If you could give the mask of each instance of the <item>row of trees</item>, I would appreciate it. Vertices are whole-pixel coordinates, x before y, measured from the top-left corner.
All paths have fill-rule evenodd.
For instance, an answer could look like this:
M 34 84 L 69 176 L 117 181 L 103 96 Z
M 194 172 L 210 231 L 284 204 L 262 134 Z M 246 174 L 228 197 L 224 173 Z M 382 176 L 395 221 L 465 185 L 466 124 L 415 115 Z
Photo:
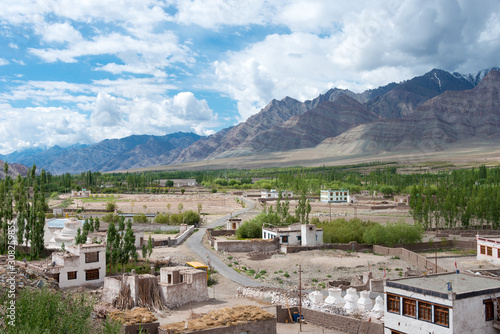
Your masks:
M 35 259 L 39 257 L 44 248 L 44 238 L 45 212 L 48 208 L 43 190 L 47 179 L 47 174 L 43 169 L 38 177 L 36 174 L 36 165 L 29 169 L 27 177 L 18 176 L 14 181 L 8 174 L 8 164 L 4 163 L 4 171 L 7 177 L 3 180 L 0 180 L 0 253 L 5 253 L 8 248 L 8 234 L 9 226 L 13 221 L 17 226 L 17 243 L 31 245 L 30 259 Z

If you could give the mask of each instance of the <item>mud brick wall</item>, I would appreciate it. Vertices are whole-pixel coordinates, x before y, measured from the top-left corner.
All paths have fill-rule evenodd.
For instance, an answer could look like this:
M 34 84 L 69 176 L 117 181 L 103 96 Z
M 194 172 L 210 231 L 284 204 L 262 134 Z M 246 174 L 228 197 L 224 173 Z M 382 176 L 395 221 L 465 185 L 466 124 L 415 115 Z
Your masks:
M 306 308 L 302 308 L 302 313 L 305 321 L 312 324 L 350 334 L 364 333 L 371 334 L 384 334 L 384 329 L 383 324 L 379 323 L 369 322 L 353 318 L 354 317 L 348 317 L 320 312 L 312 310 Z
M 124 330 L 125 334 L 138 334 L 141 329 L 143 331 L 140 333 L 151 334 L 158 334 L 159 332 L 159 322 L 154 322 L 156 323 L 152 323 L 140 324 L 124 326 Z
M 277 334 L 276 325 L 276 317 L 271 319 L 257 321 L 252 323 L 240 324 L 233 326 L 224 327 L 220 327 L 202 330 L 190 332 L 188 328 L 184 333 L 189 334 L 189 333 L 204 334 L 240 334 L 243 332 L 269 334 Z M 168 334 L 167 330 L 160 328 L 158 334 Z
M 322 249 L 336 249 L 348 251 L 372 250 L 372 246 L 370 245 L 359 244 L 354 241 L 347 244 L 326 244 L 315 246 L 291 246 L 281 245 L 281 249 L 283 253 L 294 253 L 304 251 Z
M 256 252 L 254 251 L 262 252 L 266 252 L 278 250 L 280 249 L 280 243 L 274 240 L 272 241 L 261 241 L 263 240 L 249 241 L 246 240 L 242 241 L 234 241 L 216 240 L 214 243 L 214 247 L 217 251 L 222 252 Z

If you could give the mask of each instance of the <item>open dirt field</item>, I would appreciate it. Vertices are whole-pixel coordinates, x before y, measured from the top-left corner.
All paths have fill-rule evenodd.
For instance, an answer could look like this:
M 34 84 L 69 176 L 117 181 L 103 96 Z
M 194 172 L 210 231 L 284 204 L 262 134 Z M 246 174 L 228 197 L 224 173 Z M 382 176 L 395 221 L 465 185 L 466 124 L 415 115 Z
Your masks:
M 299 264 L 302 269 L 302 284 L 304 289 L 315 290 L 327 290 L 329 281 L 342 280 L 348 281 L 353 285 L 361 285 L 359 278 L 363 273 L 371 271 L 374 279 L 382 279 L 385 272 L 386 278 L 397 278 L 402 276 L 408 267 L 416 268 L 399 259 L 393 259 L 389 257 L 360 252 L 349 252 L 338 250 L 314 250 L 291 254 L 275 254 L 270 259 L 254 261 L 249 259 L 246 253 L 235 253 L 221 254 L 220 258 L 237 270 L 249 274 L 253 273 L 261 275 L 257 280 L 271 286 L 286 288 L 297 288 L 299 281 Z
M 103 198 L 104 195 L 100 195 L 97 198 L 93 197 L 89 199 L 83 198 L 77 198 L 73 199 L 74 203 L 67 207 L 70 209 L 75 209 L 84 207 L 86 211 L 99 210 L 105 210 L 107 202 L 111 200 L 115 202 L 119 211 L 130 213 L 164 213 L 166 212 L 175 213 L 179 212 L 178 208 L 179 204 L 183 205 L 183 211 L 189 210 L 198 211 L 198 204 L 202 203 L 202 208 L 201 213 L 209 215 L 222 215 L 242 209 L 242 205 L 237 203 L 234 196 L 230 194 L 216 193 L 215 194 L 204 192 L 197 193 L 187 192 L 183 195 L 179 192 L 175 194 L 117 194 Z M 69 195 L 60 195 L 61 200 L 52 200 L 48 203 L 51 207 L 59 204 L 64 199 L 69 197 Z

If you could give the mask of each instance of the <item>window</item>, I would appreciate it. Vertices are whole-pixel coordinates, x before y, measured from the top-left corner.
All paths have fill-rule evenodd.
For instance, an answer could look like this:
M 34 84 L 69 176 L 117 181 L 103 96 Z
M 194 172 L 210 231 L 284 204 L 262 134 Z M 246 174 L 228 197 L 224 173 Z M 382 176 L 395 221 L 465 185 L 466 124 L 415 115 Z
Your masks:
M 404 298 L 403 301 L 403 315 L 414 317 L 416 316 L 416 300 Z
M 90 253 L 85 253 L 85 263 L 99 262 L 99 252 L 88 252 Z
M 390 312 L 394 312 L 399 314 L 400 310 L 400 297 L 398 296 L 388 294 L 387 297 L 387 311 Z
M 487 247 L 487 254 L 488 256 L 492 256 L 492 248 L 491 247 Z
M 398 331 L 392 330 L 391 329 L 391 334 L 405 334 L 403 333 Z
M 72 280 L 77 279 L 77 272 L 75 271 L 73 272 L 68 272 L 67 274 L 68 280 Z
M 301 241 L 301 236 L 297 236 L 297 240 L 300 241 Z
M 447 307 L 443 307 L 439 306 L 435 305 L 437 306 L 434 306 L 434 322 L 441 325 L 448 326 L 449 324 L 449 310 Z
M 486 254 L 486 247 L 482 245 L 480 247 L 480 254 L 484 254 L 482 255 Z
M 288 243 L 288 236 L 282 236 L 282 243 Z
M 52 274 L 52 278 L 55 279 L 59 284 L 59 275 L 61 274 L 57 273 L 53 273 L 55 274 Z
M 500 258 L 500 249 L 497 249 L 497 257 Z
M 432 305 L 428 303 L 422 302 L 419 301 L 418 306 L 418 317 L 420 320 L 431 321 L 432 321 Z
M 487 321 L 494 320 L 494 307 L 493 300 L 489 299 L 491 300 L 487 300 L 483 301 L 483 302 L 485 306 L 485 320 Z
M 99 278 L 99 269 L 91 269 L 86 271 L 86 279 L 87 281 L 92 280 L 98 280 Z

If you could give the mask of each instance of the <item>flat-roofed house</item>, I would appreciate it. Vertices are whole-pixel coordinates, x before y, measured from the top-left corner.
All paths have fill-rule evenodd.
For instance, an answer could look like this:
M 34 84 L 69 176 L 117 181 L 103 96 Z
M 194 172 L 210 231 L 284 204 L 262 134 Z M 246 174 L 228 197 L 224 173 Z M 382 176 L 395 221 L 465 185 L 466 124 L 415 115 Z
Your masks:
M 385 296 L 384 329 L 384 334 L 412 333 L 410 334 L 447 333 L 463 334 L 476 333 L 492 334 L 500 332 L 500 325 L 498 321 L 498 301 L 500 297 L 500 280 L 481 276 L 453 272 L 449 273 L 398 279 L 385 282 L 384 289 Z

